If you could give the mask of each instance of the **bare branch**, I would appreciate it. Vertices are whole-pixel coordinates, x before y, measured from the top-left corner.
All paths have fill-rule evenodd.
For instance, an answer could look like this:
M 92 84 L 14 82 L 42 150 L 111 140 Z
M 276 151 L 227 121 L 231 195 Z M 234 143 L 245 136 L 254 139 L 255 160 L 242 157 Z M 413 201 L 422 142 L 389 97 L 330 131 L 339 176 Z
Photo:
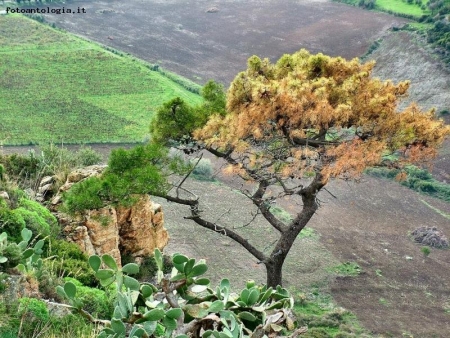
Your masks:
M 177 194 L 177 198 L 179 195 L 179 190 L 183 184 L 190 175 L 195 169 L 198 164 L 202 158 L 203 156 L 203 154 L 200 154 L 197 161 L 193 167 L 191 169 L 185 176 L 178 185 L 176 190 Z
M 253 217 L 252 218 L 250 221 L 243 225 L 238 227 L 233 227 L 233 229 L 241 229 L 250 225 L 256 218 L 260 213 L 260 211 L 258 208 L 255 214 L 251 213 Z
M 275 217 L 270 211 L 270 207 L 268 207 L 266 202 L 263 197 L 270 183 L 266 180 L 260 180 L 258 188 L 252 197 L 253 203 L 257 206 L 266 220 L 276 229 L 282 233 L 287 230 L 287 226 L 282 222 Z

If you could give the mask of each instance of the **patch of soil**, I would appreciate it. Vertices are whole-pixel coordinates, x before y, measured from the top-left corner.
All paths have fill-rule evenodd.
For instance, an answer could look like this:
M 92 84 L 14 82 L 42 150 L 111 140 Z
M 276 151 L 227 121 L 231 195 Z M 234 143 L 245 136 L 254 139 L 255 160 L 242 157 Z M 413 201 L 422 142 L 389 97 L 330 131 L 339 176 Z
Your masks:
M 450 330 L 450 283 L 448 276 L 450 265 L 450 250 L 432 249 L 429 256 L 425 257 L 409 234 L 419 226 L 435 226 L 448 236 L 450 232 L 450 221 L 424 204 L 422 200 L 445 213 L 450 213 L 450 204 L 418 194 L 394 182 L 364 177 L 361 183 L 333 182 L 326 187 L 337 199 L 324 190 L 319 196 L 322 206 L 308 225 L 320 233 L 320 241 L 309 238 L 297 239 L 284 268 L 283 282 L 292 290 L 307 290 L 312 286 L 330 290 L 338 305 L 353 311 L 364 326 L 375 334 L 390 337 L 401 337 L 405 332 L 420 337 L 445 337 Z M 258 264 L 256 259 L 230 239 L 202 228 L 184 217 L 190 215 L 188 210 L 162 200 L 157 201 L 163 205 L 167 227 L 172 239 L 167 248 L 168 253 L 179 252 L 198 258 L 206 258 L 210 267 L 208 274 L 216 282 L 223 276 L 230 278 L 239 289 L 247 278 L 263 283 L 265 276 L 264 267 Z M 187 187 L 201 197 L 201 209 L 207 218 L 222 225 L 239 228 L 251 219 L 254 207 L 244 195 L 221 184 L 190 181 Z M 259 215 L 251 225 L 237 230 L 259 248 L 269 250 L 276 234 Z M 335 277 L 326 270 L 340 262 L 356 262 L 362 269 L 363 273 L 355 277 Z M 294 215 L 302 205 L 299 200 L 285 199 L 277 203 Z M 219 175 L 228 185 L 240 186 L 240 181 L 231 177 Z
M 77 8 L 78 6 L 86 8 L 86 14 L 62 15 L 46 14 L 45 19 L 59 27 L 109 46 L 129 53 L 151 63 L 155 63 L 199 83 L 204 83 L 210 79 L 218 80 L 227 86 L 238 72 L 245 69 L 247 58 L 254 54 L 275 60 L 287 53 L 292 53 L 302 48 L 331 55 L 338 55 L 350 58 L 362 55 L 373 41 L 391 26 L 401 26 L 406 20 L 380 13 L 369 12 L 362 9 L 328 1 L 292 0 L 258 0 L 240 1 L 236 0 L 218 1 L 147 0 L 144 5 L 141 0 L 113 1 L 84 1 L 72 1 L 67 7 Z

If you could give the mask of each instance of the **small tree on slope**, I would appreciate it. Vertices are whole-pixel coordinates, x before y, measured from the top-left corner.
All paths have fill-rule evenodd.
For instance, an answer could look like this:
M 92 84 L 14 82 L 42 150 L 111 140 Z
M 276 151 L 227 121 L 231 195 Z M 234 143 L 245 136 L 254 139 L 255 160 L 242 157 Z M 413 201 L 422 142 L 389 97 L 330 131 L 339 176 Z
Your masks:
M 154 141 L 165 142 L 180 138 L 193 140 L 198 145 L 229 162 L 229 171 L 256 185 L 253 192 L 243 191 L 265 218 L 279 233 L 279 239 L 269 254 L 264 253 L 235 231 L 204 219 L 199 211 L 199 198 L 192 194 L 192 198 L 182 198 L 173 194 L 165 196 L 168 200 L 191 206 L 190 218 L 201 226 L 228 236 L 243 246 L 260 262 L 266 266 L 268 286 L 282 285 L 282 266 L 296 238 L 318 209 L 317 195 L 332 178 L 357 179 L 367 167 L 382 165 L 401 167 L 409 163 L 425 163 L 435 156 L 438 148 L 450 131 L 443 121 L 435 118 L 434 111 L 422 112 L 414 103 L 402 111 L 397 111 L 397 103 L 406 93 L 409 86 L 408 81 L 397 84 L 371 77 L 374 62 L 361 64 L 357 58 L 349 61 L 320 54 L 311 55 L 304 49 L 292 55 L 285 55 L 275 64 L 254 56 L 249 59 L 247 70 L 238 74 L 227 92 L 226 110 L 210 111 L 209 116 L 205 115 L 205 106 L 218 107 L 210 102 L 221 95 L 210 95 L 205 104 L 198 109 L 176 109 L 182 102 L 169 103 L 159 111 L 151 127 L 156 136 Z M 283 188 L 283 192 L 279 197 L 299 195 L 304 203 L 291 222 L 285 223 L 275 216 L 270 207 L 274 197 L 268 195 L 268 188 L 276 184 Z M 163 130 L 158 128 L 173 119 L 178 110 L 186 115 L 182 118 L 192 122 L 182 124 L 194 126 L 188 133 L 172 128 Z M 383 155 L 395 154 L 398 159 L 394 162 L 383 160 Z M 217 92 L 218 85 L 208 83 L 205 90 Z

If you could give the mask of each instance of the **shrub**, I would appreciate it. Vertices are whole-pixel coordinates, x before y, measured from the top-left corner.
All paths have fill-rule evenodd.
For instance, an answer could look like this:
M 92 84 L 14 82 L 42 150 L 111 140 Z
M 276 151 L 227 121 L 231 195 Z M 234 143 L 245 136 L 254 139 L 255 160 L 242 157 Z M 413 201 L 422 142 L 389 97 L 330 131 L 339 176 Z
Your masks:
M 98 318 L 106 318 L 111 317 L 112 313 L 113 305 L 113 299 L 110 299 L 105 291 L 95 288 L 88 287 L 83 285 L 79 280 L 73 278 L 67 277 L 63 279 L 67 282 L 72 282 L 77 288 L 77 296 L 84 303 L 83 309 Z
M 139 266 L 139 273 L 135 274 L 135 278 L 141 281 L 152 281 L 155 279 L 158 269 L 155 259 L 153 255 L 142 258 L 142 262 Z M 172 261 L 171 257 L 167 255 L 163 255 L 163 273 L 166 274 L 170 273 L 173 267 Z M 134 263 L 134 257 L 127 255 L 121 256 L 122 264 L 123 265 L 130 263 Z
M 19 246 L 15 243 L 9 243 L 7 247 L 1 252 L 1 256 L 7 257 L 7 261 L 0 266 L 0 271 L 4 270 L 5 271 L 8 269 L 16 267 L 20 262 L 22 258 L 22 251 Z
M 24 297 L 19 299 L 19 307 L 18 311 L 19 315 L 27 314 L 32 321 L 38 320 L 39 321 L 46 321 L 49 319 L 49 315 L 47 307 L 45 302 L 38 299 L 32 298 Z
M 450 201 L 450 184 L 443 183 L 435 180 L 427 170 L 421 169 L 415 166 L 406 166 L 403 173 L 406 173 L 406 178 L 400 182 L 403 185 L 418 192 L 432 196 L 446 201 Z M 377 168 L 371 168 L 366 170 L 366 173 L 372 176 L 381 178 L 396 179 L 403 172 L 399 169 Z
M 11 210 L 5 203 L 0 203 L 0 226 L 8 235 L 11 241 L 17 242 L 21 240 L 21 236 L 20 234 L 23 228 L 28 227 L 33 233 L 33 237 L 40 235 L 44 237 L 50 234 L 52 228 L 54 229 L 57 225 L 56 218 L 51 214 L 49 210 L 42 206 L 37 202 L 27 199 L 22 196 L 18 199 L 17 208 Z
M 21 329 L 19 333 L 18 331 L 20 337 L 33 337 L 39 332 L 43 329 L 44 325 L 48 322 L 49 318 L 48 310 L 46 304 L 42 301 L 37 299 L 24 297 L 24 298 L 19 299 L 18 316 L 21 320 Z
M 59 230 L 57 220 L 55 216 L 46 208 L 37 202 L 23 197 L 19 199 L 19 206 L 25 209 L 31 213 L 33 217 L 33 221 L 30 220 L 30 224 L 32 222 L 37 223 L 36 226 L 40 228 L 36 230 L 41 231 L 43 235 L 47 235 L 51 232 L 55 233 Z M 31 227 L 31 226 L 25 219 L 27 227 Z
M 421 248 L 421 251 L 425 257 L 428 257 L 431 252 L 431 249 L 427 246 L 425 246 Z
M 64 240 L 51 238 L 49 242 L 50 243 L 43 247 L 47 257 L 56 256 L 57 260 L 50 260 L 45 263 L 47 268 L 53 272 L 51 274 L 62 277 L 73 277 L 80 281 L 83 284 L 87 286 L 98 286 L 98 283 L 94 276 L 93 272 L 88 263 L 87 257 L 76 244 L 68 242 Z
M 209 159 L 201 159 L 195 167 L 192 173 L 194 178 L 195 178 L 201 181 L 209 181 L 213 180 L 213 170 L 211 162 Z M 192 159 L 191 164 L 195 164 L 196 162 L 197 161 L 193 160 Z
M 78 149 L 78 150 L 76 154 L 76 161 L 78 165 L 83 166 L 88 166 L 98 164 L 103 160 L 103 157 L 97 152 L 90 147 L 83 146 Z
M 21 215 L 13 210 L 11 210 L 4 204 L 0 203 L 0 227 L 3 231 L 7 233 L 9 241 L 16 242 L 16 243 L 20 242 L 21 238 L 21 232 L 25 227 L 25 222 Z

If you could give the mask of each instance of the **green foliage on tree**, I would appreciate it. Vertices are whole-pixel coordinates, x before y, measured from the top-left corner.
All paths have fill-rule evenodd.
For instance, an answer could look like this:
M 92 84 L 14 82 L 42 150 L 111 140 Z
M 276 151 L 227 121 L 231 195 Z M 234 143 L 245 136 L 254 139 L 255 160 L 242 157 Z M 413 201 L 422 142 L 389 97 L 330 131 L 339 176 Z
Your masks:
M 118 149 L 112 151 L 107 168 L 101 177 L 95 177 L 89 178 L 74 185 L 64 196 L 64 207 L 68 212 L 73 213 L 94 209 L 98 209 L 107 204 L 130 206 L 137 201 L 136 194 L 143 194 L 164 195 L 170 187 L 167 181 L 167 177 L 175 173 L 183 173 L 189 168 L 182 160 L 176 157 L 169 157 L 167 149 L 157 144 L 147 144 L 138 146 L 130 150 Z
M 168 144 L 179 141 L 184 137 L 190 137 L 191 131 L 204 125 L 211 114 L 217 114 L 224 115 L 226 112 L 225 108 L 226 104 L 226 97 L 223 86 L 211 80 L 205 84 L 201 92 L 203 103 L 197 106 L 191 106 L 179 97 L 173 99 L 163 104 L 157 111 L 155 117 L 151 122 L 150 127 L 150 131 L 153 141 L 163 144 Z

